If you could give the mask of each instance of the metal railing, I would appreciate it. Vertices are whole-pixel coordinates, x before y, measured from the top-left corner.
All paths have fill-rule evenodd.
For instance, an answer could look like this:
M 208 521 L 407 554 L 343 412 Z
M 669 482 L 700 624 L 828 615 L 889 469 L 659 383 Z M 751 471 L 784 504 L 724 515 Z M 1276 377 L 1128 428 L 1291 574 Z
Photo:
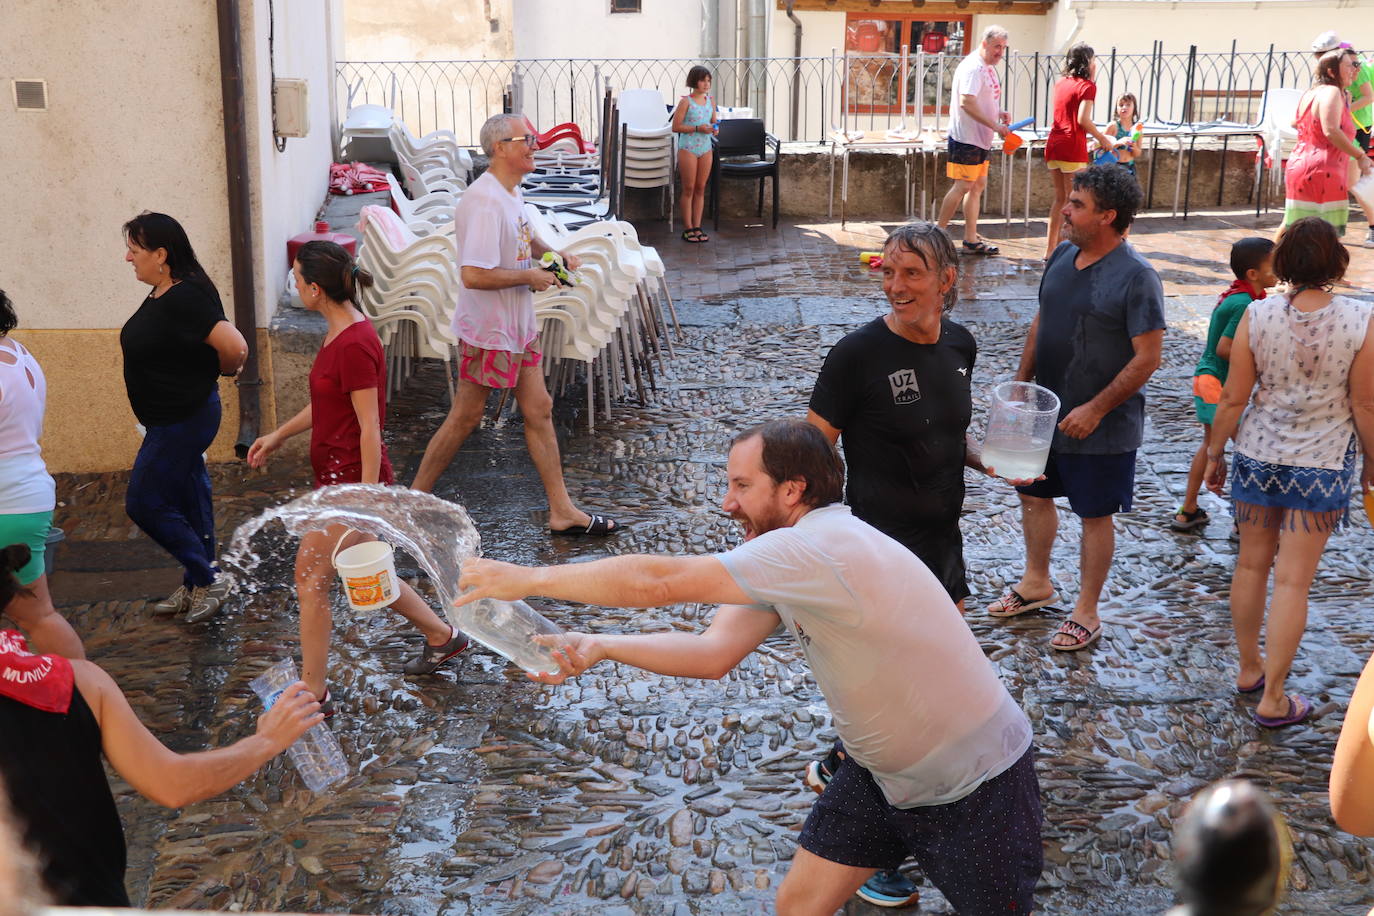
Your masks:
M 943 128 L 947 121 L 951 79 L 961 57 L 947 54 L 859 55 L 836 53 L 828 57 L 681 59 L 648 58 L 455 61 L 346 61 L 336 64 L 336 85 L 342 113 L 361 103 L 387 104 L 418 134 L 442 128 L 453 131 L 461 144 L 476 146 L 479 127 L 492 112 L 519 109 L 543 130 L 563 122 L 576 122 L 588 138 L 599 135 L 602 94 L 606 88 L 657 88 L 671 105 L 685 90 L 681 84 L 689 67 L 702 62 L 712 69 L 716 104 L 745 107 L 764 120 L 770 133 L 785 140 L 821 142 L 841 126 L 871 132 L 902 128 Z M 1100 124 L 1113 120 L 1116 100 L 1124 91 L 1135 94 L 1146 121 L 1170 126 L 1220 122 L 1259 125 L 1266 91 L 1309 85 L 1313 57 L 1306 51 L 1236 51 L 1202 52 L 1194 45 L 1184 52 L 1166 52 L 1160 40 L 1147 52 L 1124 52 L 1112 47 L 1099 55 L 1095 116 Z M 1034 115 L 1042 128 L 1052 123 L 1053 87 L 1062 64 L 1059 56 L 1036 53 L 1010 53 L 999 66 L 1005 107 L 1018 119 Z

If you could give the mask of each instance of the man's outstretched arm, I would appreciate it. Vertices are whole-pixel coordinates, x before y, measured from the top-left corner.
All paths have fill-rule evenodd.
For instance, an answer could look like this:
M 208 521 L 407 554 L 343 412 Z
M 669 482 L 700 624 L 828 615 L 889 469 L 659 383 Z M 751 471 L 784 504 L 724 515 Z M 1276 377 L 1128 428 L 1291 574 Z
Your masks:
M 632 555 L 550 567 L 527 567 L 486 559 L 474 559 L 464 562 L 458 585 L 463 594 L 454 602 L 458 607 L 483 597 L 513 600 L 536 596 L 611 607 L 644 608 L 691 602 L 718 604 L 754 604 L 754 600 L 738 586 L 717 556 L 677 557 L 647 555 Z
M 529 675 L 534 680 L 555 684 L 582 673 L 599 662 L 609 660 L 670 676 L 719 679 L 731 670 L 777 628 L 780 619 L 776 613 L 753 607 L 725 605 L 718 609 L 707 629 L 701 635 L 674 632 L 624 635 L 594 635 L 582 633 L 567 633 L 560 637 L 546 637 L 561 668 L 557 674 Z

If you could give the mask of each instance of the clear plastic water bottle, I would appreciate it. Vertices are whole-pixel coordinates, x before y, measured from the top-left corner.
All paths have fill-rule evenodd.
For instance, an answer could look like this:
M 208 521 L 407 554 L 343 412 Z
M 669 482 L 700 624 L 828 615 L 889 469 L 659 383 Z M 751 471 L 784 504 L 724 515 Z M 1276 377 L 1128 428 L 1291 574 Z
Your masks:
M 551 648 L 535 641 L 534 637 L 541 635 L 562 635 L 562 630 L 523 601 L 510 602 L 485 598 L 453 610 L 451 622 L 474 639 L 505 657 L 526 671 L 532 673 L 557 673 L 560 667 L 553 657 Z
M 286 750 L 307 788 L 317 793 L 349 776 L 349 767 L 337 739 L 324 723 L 320 723 L 306 732 Z M 249 684 L 263 702 L 265 709 L 271 709 L 286 688 L 300 679 L 293 661 L 287 658 L 276 663 Z

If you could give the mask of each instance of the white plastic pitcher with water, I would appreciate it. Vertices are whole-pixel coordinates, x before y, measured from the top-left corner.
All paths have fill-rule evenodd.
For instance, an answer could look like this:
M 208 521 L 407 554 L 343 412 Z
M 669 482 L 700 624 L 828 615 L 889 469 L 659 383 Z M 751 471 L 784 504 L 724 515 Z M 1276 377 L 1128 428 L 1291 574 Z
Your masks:
M 999 384 L 994 390 L 982 452 L 982 465 L 993 469 L 998 476 L 1010 480 L 1031 480 L 1044 473 L 1060 407 L 1059 398 L 1051 391 L 1034 383 L 1013 381 Z

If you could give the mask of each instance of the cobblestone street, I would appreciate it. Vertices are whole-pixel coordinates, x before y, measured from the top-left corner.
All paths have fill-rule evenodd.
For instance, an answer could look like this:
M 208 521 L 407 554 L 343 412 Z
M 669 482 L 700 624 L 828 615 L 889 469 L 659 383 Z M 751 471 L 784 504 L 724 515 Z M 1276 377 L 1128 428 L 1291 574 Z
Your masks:
M 790 636 L 781 630 L 721 682 L 677 680 L 607 663 L 564 687 L 540 686 L 478 647 L 432 677 L 405 679 L 399 669 L 420 639 L 396 616 L 352 617 L 337 601 L 331 680 L 340 710 L 330 723 L 357 774 L 330 793 L 312 797 L 283 758 L 221 797 L 169 813 L 114 780 L 130 843 L 130 895 L 142 907 L 415 914 L 767 914 L 814 796 L 801 783 L 802 770 L 832 739 L 827 709 Z M 1235 551 L 1228 503 L 1206 492 L 1201 502 L 1214 519 L 1200 536 L 1168 530 L 1198 436 L 1189 387 L 1212 305 L 1230 280 L 1224 254 L 1240 235 L 1272 235 L 1279 218 L 1240 214 L 1144 220 L 1130 238 L 1160 269 L 1169 303 L 1164 362 L 1147 391 L 1147 426 L 1133 512 L 1117 517 L 1117 556 L 1103 600 L 1104 639 L 1086 653 L 1050 653 L 1047 643 L 1066 610 L 995 621 L 981 608 L 1018 576 L 1023 555 L 1016 495 L 1006 484 L 970 473 L 963 529 L 972 590 L 967 621 L 1035 726 L 1045 819 L 1046 866 L 1038 899 L 1043 914 L 1162 913 L 1172 901 L 1172 830 L 1188 799 L 1214 779 L 1241 775 L 1270 792 L 1292 828 L 1296 849 L 1286 914 L 1362 913 L 1373 904 L 1374 843 L 1344 834 L 1331 821 L 1325 788 L 1343 708 L 1374 642 L 1374 622 L 1358 608 L 1374 598 L 1374 539 L 1362 509 L 1329 544 L 1314 586 L 1307 633 L 1295 663 L 1291 689 L 1315 699 L 1319 715 L 1303 726 L 1262 733 L 1233 689 L 1235 659 L 1227 599 Z M 801 415 L 828 345 L 886 308 L 877 274 L 858 264 L 858 250 L 879 248 L 888 224 L 724 226 L 708 245 L 684 245 L 657 222 L 641 234 L 663 254 L 684 332 L 649 405 L 620 404 L 588 434 L 575 391 L 557 409 L 569 488 L 585 509 L 608 512 L 633 527 L 605 541 L 552 540 L 544 533 L 543 496 L 516 417 L 483 424 L 435 490 L 469 509 L 488 557 L 544 564 L 629 552 L 707 553 L 734 545 L 739 533 L 719 508 L 730 436 L 761 420 Z M 174 589 L 180 570 L 124 517 L 122 475 L 62 477 L 57 523 L 66 531 L 51 589 L 95 659 L 116 678 L 149 728 L 181 751 L 216 745 L 248 733 L 261 709 L 247 683 L 273 661 L 297 652 L 292 543 L 283 539 L 274 581 L 201 626 L 153 615 L 146 606 Z M 990 224 L 1003 257 L 970 262 L 955 315 L 977 338 L 974 433 L 980 438 L 991 384 L 1012 375 L 1035 306 L 1043 234 Z M 385 435 L 399 480 L 408 482 L 447 406 L 439 367 L 424 366 L 392 403 Z M 258 475 L 240 464 L 213 468 L 222 547 L 238 522 L 304 491 L 310 476 L 303 456 Z M 713 609 L 691 605 L 629 612 L 542 602 L 560 626 L 599 632 L 701 628 Z M 1063 505 L 1053 575 L 1069 607 L 1077 590 L 1078 522 Z M 1374 286 L 1374 252 L 1353 247 L 1349 286 L 1365 297 Z M 951 913 L 938 891 L 925 883 L 918 912 Z M 854 901 L 846 913 L 878 912 Z

